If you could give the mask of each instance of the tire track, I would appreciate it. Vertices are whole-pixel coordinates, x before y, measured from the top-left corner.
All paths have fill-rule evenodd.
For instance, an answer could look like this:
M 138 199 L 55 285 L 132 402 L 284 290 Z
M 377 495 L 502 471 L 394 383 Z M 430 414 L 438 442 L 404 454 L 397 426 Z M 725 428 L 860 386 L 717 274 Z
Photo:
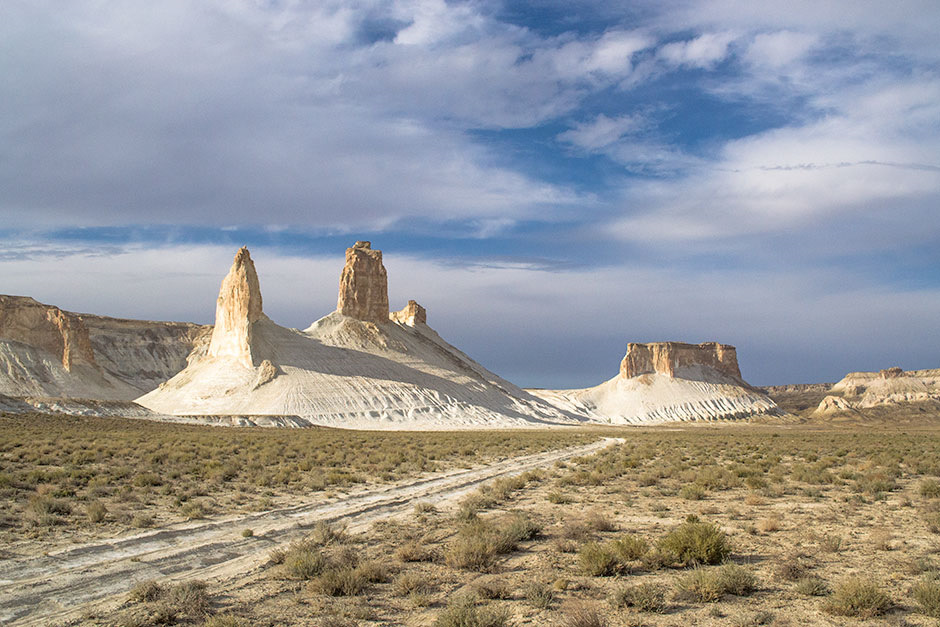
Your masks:
M 127 537 L 90 543 L 48 555 L 0 561 L 0 623 L 14 625 L 45 625 L 78 617 L 91 606 L 118 602 L 136 583 L 151 579 L 172 580 L 209 579 L 226 582 L 263 566 L 270 550 L 301 538 L 307 533 L 306 528 L 319 521 L 346 523 L 352 531 L 379 519 L 407 511 L 417 501 L 440 503 L 458 498 L 486 481 L 550 465 L 557 461 L 592 453 L 623 439 L 604 438 L 590 444 L 508 459 L 475 469 L 450 471 L 442 474 L 351 494 L 336 501 L 309 503 L 214 521 L 176 525 Z M 239 532 L 250 527 L 256 535 L 244 539 Z

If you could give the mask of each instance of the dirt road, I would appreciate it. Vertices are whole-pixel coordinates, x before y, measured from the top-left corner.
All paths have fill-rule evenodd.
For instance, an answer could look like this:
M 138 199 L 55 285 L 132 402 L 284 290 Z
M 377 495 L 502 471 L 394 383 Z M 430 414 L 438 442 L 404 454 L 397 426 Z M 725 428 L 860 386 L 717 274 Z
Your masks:
M 115 604 L 138 582 L 154 579 L 175 581 L 198 579 L 215 583 L 228 581 L 259 568 L 267 561 L 270 550 L 303 537 L 307 527 L 318 521 L 341 522 L 353 530 L 376 520 L 408 511 L 417 502 L 440 503 L 456 499 L 488 480 L 548 466 L 557 461 L 595 452 L 621 439 L 605 438 L 590 444 L 514 458 L 467 470 L 457 470 L 371 489 L 328 500 L 318 499 L 291 507 L 211 521 L 201 521 L 170 526 L 127 537 L 93 542 L 42 556 L 0 561 L 0 625 L 44 625 L 76 619 L 93 607 Z M 253 529 L 253 537 L 241 537 L 243 529 Z

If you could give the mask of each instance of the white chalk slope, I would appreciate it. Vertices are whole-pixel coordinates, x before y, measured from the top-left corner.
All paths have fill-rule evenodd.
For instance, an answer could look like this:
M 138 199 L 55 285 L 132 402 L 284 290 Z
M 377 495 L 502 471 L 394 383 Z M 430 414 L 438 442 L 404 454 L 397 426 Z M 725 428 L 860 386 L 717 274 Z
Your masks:
M 529 390 L 534 394 L 567 412 L 581 414 L 596 422 L 616 424 L 633 424 L 687 421 L 740 419 L 762 414 L 772 414 L 778 411 L 775 403 L 766 396 L 748 387 L 740 381 L 704 366 L 691 366 L 677 369 L 674 377 L 658 373 L 645 374 L 629 378 L 617 376 L 593 388 L 570 390 Z
M 230 357 L 203 357 L 136 402 L 156 412 L 181 416 L 273 416 L 300 417 L 282 422 L 287 425 L 312 424 L 365 429 L 453 429 L 502 426 L 521 427 L 578 421 L 483 368 L 444 340 L 423 322 L 412 326 L 392 322 L 376 325 L 333 312 L 302 331 L 279 326 L 264 316 L 251 326 L 251 345 L 256 364 L 268 359 L 277 371 L 272 380 L 270 366 L 249 367 Z

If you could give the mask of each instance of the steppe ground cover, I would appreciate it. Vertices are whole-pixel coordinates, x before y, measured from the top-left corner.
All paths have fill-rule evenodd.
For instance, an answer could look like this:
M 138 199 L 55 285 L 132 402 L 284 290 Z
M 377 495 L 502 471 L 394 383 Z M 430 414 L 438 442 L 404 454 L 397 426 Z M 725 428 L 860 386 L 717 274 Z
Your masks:
M 431 625 L 440 626 L 557 625 L 563 627 L 663 625 L 802 625 L 809 624 L 938 625 L 940 604 L 940 431 L 831 431 L 786 427 L 728 426 L 619 430 L 628 441 L 597 454 L 513 478 L 496 480 L 447 509 L 418 504 L 410 515 L 380 523 L 360 535 L 319 524 L 306 540 L 271 554 L 267 566 L 224 588 L 206 588 L 205 609 L 197 614 L 173 606 L 171 585 L 155 582 L 164 592 L 149 601 L 140 591 L 112 615 L 85 618 L 87 623 L 103 625 L 197 624 L 218 625 Z
M 5 556 L 53 548 L 57 543 L 70 542 L 192 519 L 274 508 L 285 503 L 295 504 L 298 494 L 311 498 L 371 483 L 387 482 L 456 467 L 476 465 L 490 460 L 589 442 L 599 436 L 575 431 L 401 432 L 364 432 L 329 429 L 259 429 L 225 428 L 108 418 L 0 414 L 0 496 L 5 504 L 0 514 L 0 542 Z

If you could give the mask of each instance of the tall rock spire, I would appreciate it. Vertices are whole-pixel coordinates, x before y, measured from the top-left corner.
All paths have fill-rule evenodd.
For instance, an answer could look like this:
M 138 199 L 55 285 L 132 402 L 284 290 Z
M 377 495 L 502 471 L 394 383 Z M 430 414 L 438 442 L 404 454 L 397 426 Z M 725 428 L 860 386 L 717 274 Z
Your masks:
M 255 366 L 252 351 L 252 325 L 264 316 L 262 309 L 262 299 L 258 277 L 247 247 L 241 247 L 235 256 L 233 264 L 229 272 L 222 282 L 217 304 L 215 324 L 208 351 L 209 357 L 233 357 L 247 367 Z
M 383 264 L 381 251 L 371 249 L 371 243 L 367 241 L 358 241 L 354 246 L 346 250 L 346 262 L 341 274 L 337 309 L 339 313 L 368 322 L 385 323 L 389 322 L 389 311 L 386 269 Z

